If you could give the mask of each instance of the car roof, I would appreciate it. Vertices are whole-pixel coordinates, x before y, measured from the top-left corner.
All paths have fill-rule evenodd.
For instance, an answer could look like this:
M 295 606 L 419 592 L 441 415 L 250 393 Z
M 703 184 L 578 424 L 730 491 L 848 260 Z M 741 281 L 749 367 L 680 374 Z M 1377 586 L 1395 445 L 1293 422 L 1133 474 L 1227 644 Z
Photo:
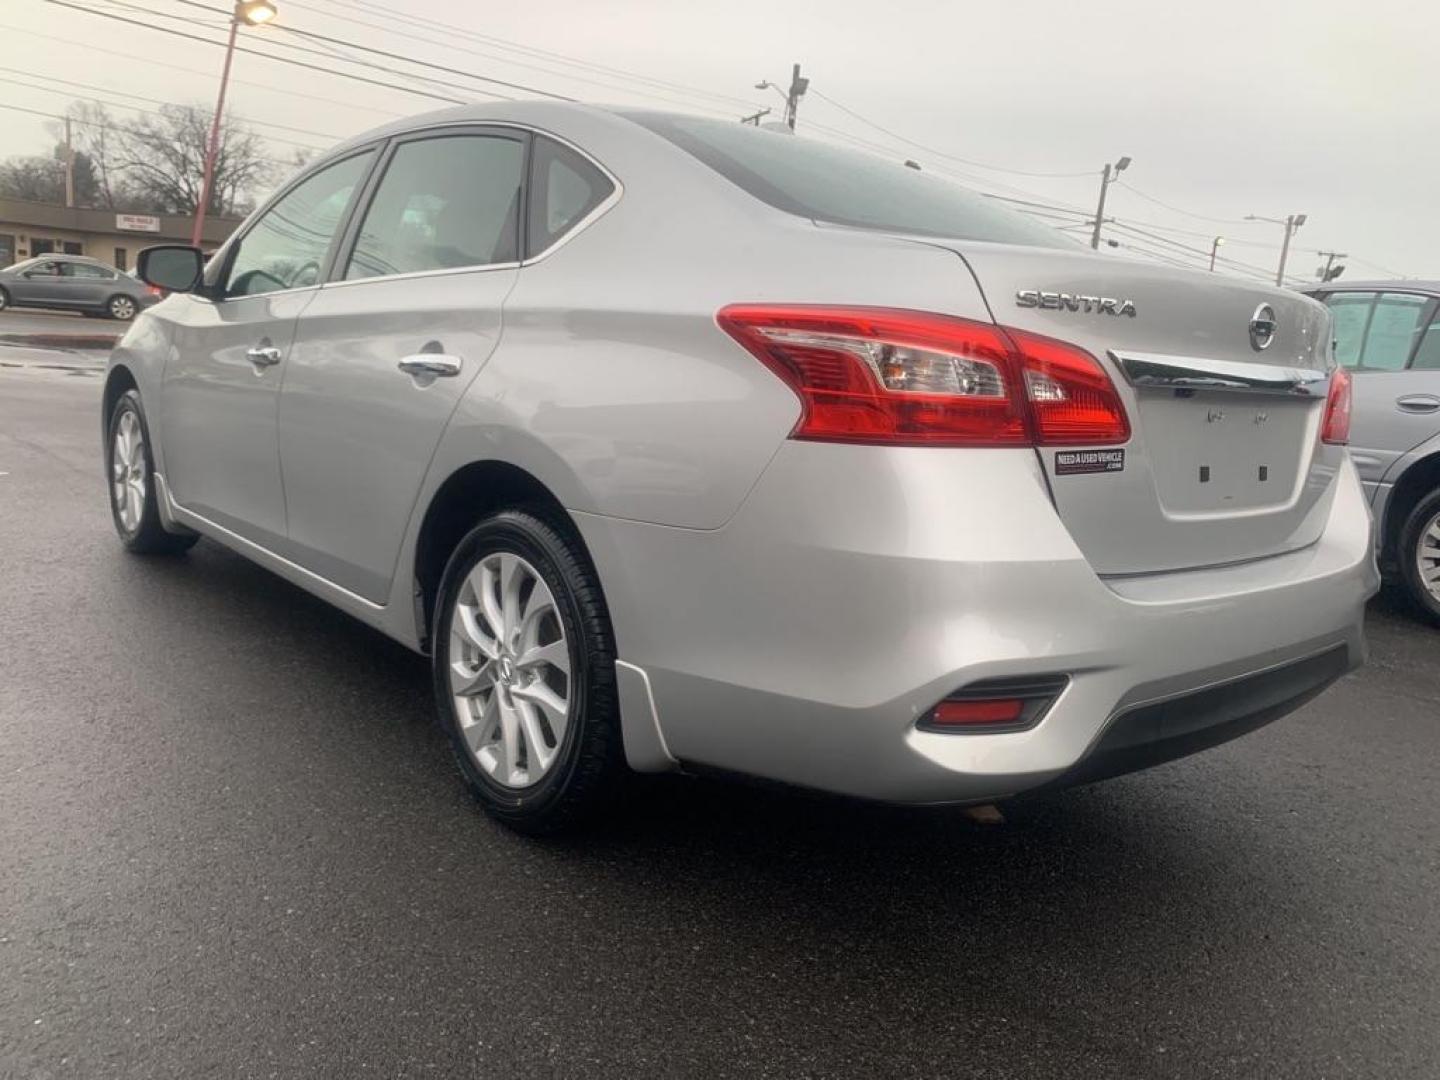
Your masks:
M 1371 280 L 1357 280 L 1337 281 L 1307 285 L 1301 290 L 1306 293 L 1348 291 L 1395 291 L 1424 293 L 1434 295 L 1440 295 L 1440 280 L 1390 279 L 1373 279 Z

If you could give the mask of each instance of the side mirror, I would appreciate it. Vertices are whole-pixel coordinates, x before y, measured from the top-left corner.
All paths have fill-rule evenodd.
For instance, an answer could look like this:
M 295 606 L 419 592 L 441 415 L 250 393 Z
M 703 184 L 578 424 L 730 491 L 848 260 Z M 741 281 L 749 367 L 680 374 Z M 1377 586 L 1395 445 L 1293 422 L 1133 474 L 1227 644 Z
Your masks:
M 136 274 L 146 283 L 171 292 L 191 292 L 200 284 L 205 259 L 200 249 L 187 245 L 159 245 L 143 249 L 137 257 Z

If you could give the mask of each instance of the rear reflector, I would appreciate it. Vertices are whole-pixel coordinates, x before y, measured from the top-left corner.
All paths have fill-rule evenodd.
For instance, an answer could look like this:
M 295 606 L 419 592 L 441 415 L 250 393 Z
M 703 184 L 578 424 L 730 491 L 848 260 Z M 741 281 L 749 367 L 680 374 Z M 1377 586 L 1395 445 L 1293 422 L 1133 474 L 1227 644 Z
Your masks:
M 794 390 L 803 406 L 792 438 L 835 442 L 994 447 L 1045 445 L 1084 446 L 1123 443 L 1130 437 L 1129 423 L 1109 376 L 1094 356 L 1066 343 L 985 323 L 929 313 L 894 309 L 785 305 L 733 305 L 718 312 L 717 323 Z
M 1037 725 L 1068 684 L 1068 677 L 1062 676 L 995 679 L 973 683 L 954 692 L 938 703 L 921 718 L 917 726 L 923 730 L 956 734 L 1001 733 L 1027 730 Z
M 1011 699 L 943 701 L 932 710 L 930 719 L 937 726 L 972 725 L 981 724 L 1012 724 L 1021 718 L 1026 702 L 1022 699 Z
M 1321 434 L 1322 441 L 1327 444 L 1344 445 L 1349 442 L 1352 394 L 1352 377 L 1348 369 L 1341 367 L 1332 372 Z

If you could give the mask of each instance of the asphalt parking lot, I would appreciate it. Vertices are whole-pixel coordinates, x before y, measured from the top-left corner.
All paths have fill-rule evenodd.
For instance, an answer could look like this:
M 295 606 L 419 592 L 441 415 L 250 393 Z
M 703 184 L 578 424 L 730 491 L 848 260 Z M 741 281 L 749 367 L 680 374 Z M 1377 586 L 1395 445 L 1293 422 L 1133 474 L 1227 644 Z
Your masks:
M 1241 741 L 1141 775 L 1007 807 L 1008 825 L 977 827 L 954 811 L 902 811 L 673 778 L 638 785 L 615 821 L 563 843 L 521 840 L 487 821 L 466 797 L 432 721 L 425 661 L 210 542 L 168 562 L 125 556 L 111 532 L 99 461 L 98 376 L 43 367 L 0 367 L 0 1073 L 3 1077 L 479 1076 L 490 1077 L 1434 1077 L 1440 1074 L 1440 637 L 1383 595 L 1369 613 L 1372 662 L 1297 714 Z

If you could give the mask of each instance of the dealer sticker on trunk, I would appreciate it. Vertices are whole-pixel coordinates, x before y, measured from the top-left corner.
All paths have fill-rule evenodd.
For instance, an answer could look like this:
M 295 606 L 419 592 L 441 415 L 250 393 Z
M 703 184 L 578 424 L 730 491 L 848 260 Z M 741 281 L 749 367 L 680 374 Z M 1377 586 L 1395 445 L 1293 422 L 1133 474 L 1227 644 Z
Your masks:
M 1059 452 L 1055 454 L 1055 475 L 1114 472 L 1123 471 L 1125 464 L 1125 451 L 1121 449 L 1094 450 Z

